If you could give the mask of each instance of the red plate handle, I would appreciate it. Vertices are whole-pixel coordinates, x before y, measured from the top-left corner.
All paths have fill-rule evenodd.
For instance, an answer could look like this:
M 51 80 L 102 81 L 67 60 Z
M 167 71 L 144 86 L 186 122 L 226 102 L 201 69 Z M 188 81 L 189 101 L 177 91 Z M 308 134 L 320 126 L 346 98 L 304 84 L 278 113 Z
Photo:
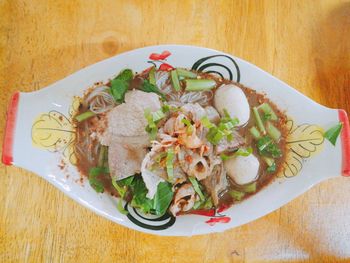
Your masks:
M 339 119 L 343 124 L 342 132 L 341 133 L 342 153 L 342 175 L 345 176 L 350 176 L 350 129 L 349 120 L 346 112 L 345 111 L 340 109 L 341 110 L 338 110 Z
M 16 92 L 12 97 L 7 111 L 7 117 L 3 143 L 2 152 L 2 162 L 6 165 L 12 165 L 13 163 L 13 146 L 16 121 L 18 109 L 19 99 L 20 92 Z

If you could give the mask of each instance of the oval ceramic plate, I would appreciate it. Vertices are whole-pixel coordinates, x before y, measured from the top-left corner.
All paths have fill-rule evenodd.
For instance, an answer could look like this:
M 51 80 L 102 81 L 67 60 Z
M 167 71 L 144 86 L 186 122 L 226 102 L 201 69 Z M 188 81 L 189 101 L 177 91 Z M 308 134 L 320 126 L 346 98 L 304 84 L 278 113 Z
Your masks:
M 39 91 L 28 93 L 16 93 L 11 100 L 8 111 L 2 162 L 7 165 L 15 165 L 32 171 L 51 183 L 79 203 L 100 215 L 126 227 L 149 233 L 170 236 L 188 236 L 223 231 L 250 222 L 279 208 L 321 181 L 336 176 L 350 176 L 350 130 L 347 116 L 344 110 L 330 109 L 318 104 L 279 80 L 255 66 L 243 60 L 215 50 L 191 46 L 164 45 L 143 48 L 121 54 L 85 68 Z M 116 208 L 117 199 L 106 194 L 98 194 L 90 186 L 88 182 L 81 182 L 79 173 L 74 165 L 75 159 L 73 148 L 75 137 L 74 129 L 71 120 L 78 104 L 73 96 L 81 96 L 86 89 L 95 83 L 113 78 L 121 69 L 130 68 L 138 73 L 153 64 L 163 69 L 175 67 L 191 68 L 220 75 L 264 93 L 292 118 L 288 121 L 289 133 L 287 145 L 289 152 L 283 171 L 277 179 L 252 197 L 227 209 L 222 208 L 195 215 L 185 215 L 174 218 L 167 215 L 160 218 L 149 218 L 125 204 L 125 208 L 129 211 L 128 215 L 120 214 Z M 343 128 L 335 146 L 324 138 L 324 131 L 339 123 L 343 122 Z

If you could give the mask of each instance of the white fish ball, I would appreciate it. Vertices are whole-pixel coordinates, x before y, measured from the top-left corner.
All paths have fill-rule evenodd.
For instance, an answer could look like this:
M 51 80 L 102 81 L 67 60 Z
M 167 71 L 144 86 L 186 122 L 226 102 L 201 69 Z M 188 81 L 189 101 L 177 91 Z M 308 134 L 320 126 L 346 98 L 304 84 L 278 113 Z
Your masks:
M 224 166 L 226 170 L 227 173 L 234 182 L 240 185 L 242 185 L 250 183 L 258 179 L 258 173 L 260 164 L 258 159 L 252 154 L 248 155 L 250 156 L 238 156 L 224 161 Z
M 224 110 L 225 108 L 232 118 L 238 118 L 239 122 L 239 126 L 243 125 L 247 123 L 250 117 L 250 107 L 247 99 L 242 89 L 232 84 L 225 85 L 220 86 L 215 93 L 214 102 L 215 108 L 217 109 L 221 116 L 224 116 Z

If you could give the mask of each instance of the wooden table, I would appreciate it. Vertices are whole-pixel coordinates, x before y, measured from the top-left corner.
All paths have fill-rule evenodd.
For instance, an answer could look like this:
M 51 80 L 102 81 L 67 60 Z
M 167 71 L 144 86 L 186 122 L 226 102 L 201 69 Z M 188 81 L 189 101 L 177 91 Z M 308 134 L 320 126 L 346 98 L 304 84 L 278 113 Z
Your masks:
M 30 1 L 4 0 L 0 2 L 0 111 L 1 127 L 4 126 L 6 107 L 11 94 L 16 90 L 29 91 L 37 90 L 88 65 L 128 50 L 149 45 L 172 43 L 197 45 L 217 49 L 248 60 L 286 82 L 314 100 L 329 107 L 342 108 L 350 112 L 350 3 L 346 1 L 156 1 L 71 1 L 34 0 Z M 308 261 L 321 262 L 350 261 L 350 178 L 339 178 L 322 183 L 279 210 L 251 223 L 222 233 L 188 238 L 157 237 L 130 230 L 101 218 L 74 202 L 36 175 L 15 167 L 7 167 L 0 165 L 0 262 L 140 262 L 144 261 L 157 262 L 255 262 Z

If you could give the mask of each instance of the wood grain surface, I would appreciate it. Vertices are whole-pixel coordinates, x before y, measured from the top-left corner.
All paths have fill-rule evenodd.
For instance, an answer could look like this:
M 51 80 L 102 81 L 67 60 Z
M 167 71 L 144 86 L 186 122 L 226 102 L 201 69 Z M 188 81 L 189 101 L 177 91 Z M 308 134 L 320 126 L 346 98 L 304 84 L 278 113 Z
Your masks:
M 40 89 L 86 66 L 122 52 L 149 45 L 173 43 L 197 45 L 217 49 L 250 61 L 325 106 L 344 109 L 350 113 L 350 1 L 180 1 L 107 1 L 79 0 L 61 1 L 45 0 L 39 1 L 1 0 L 0 5 L 0 137 L 2 137 L 7 105 L 11 94 L 16 90 L 31 91 Z M 0 262 L 282 262 L 301 261 L 324 262 L 350 262 L 350 179 L 341 177 L 320 184 L 282 208 L 254 222 L 222 233 L 186 238 L 160 237 L 141 233 L 127 229 L 98 216 L 74 202 L 38 176 L 18 168 L 0 165 Z

